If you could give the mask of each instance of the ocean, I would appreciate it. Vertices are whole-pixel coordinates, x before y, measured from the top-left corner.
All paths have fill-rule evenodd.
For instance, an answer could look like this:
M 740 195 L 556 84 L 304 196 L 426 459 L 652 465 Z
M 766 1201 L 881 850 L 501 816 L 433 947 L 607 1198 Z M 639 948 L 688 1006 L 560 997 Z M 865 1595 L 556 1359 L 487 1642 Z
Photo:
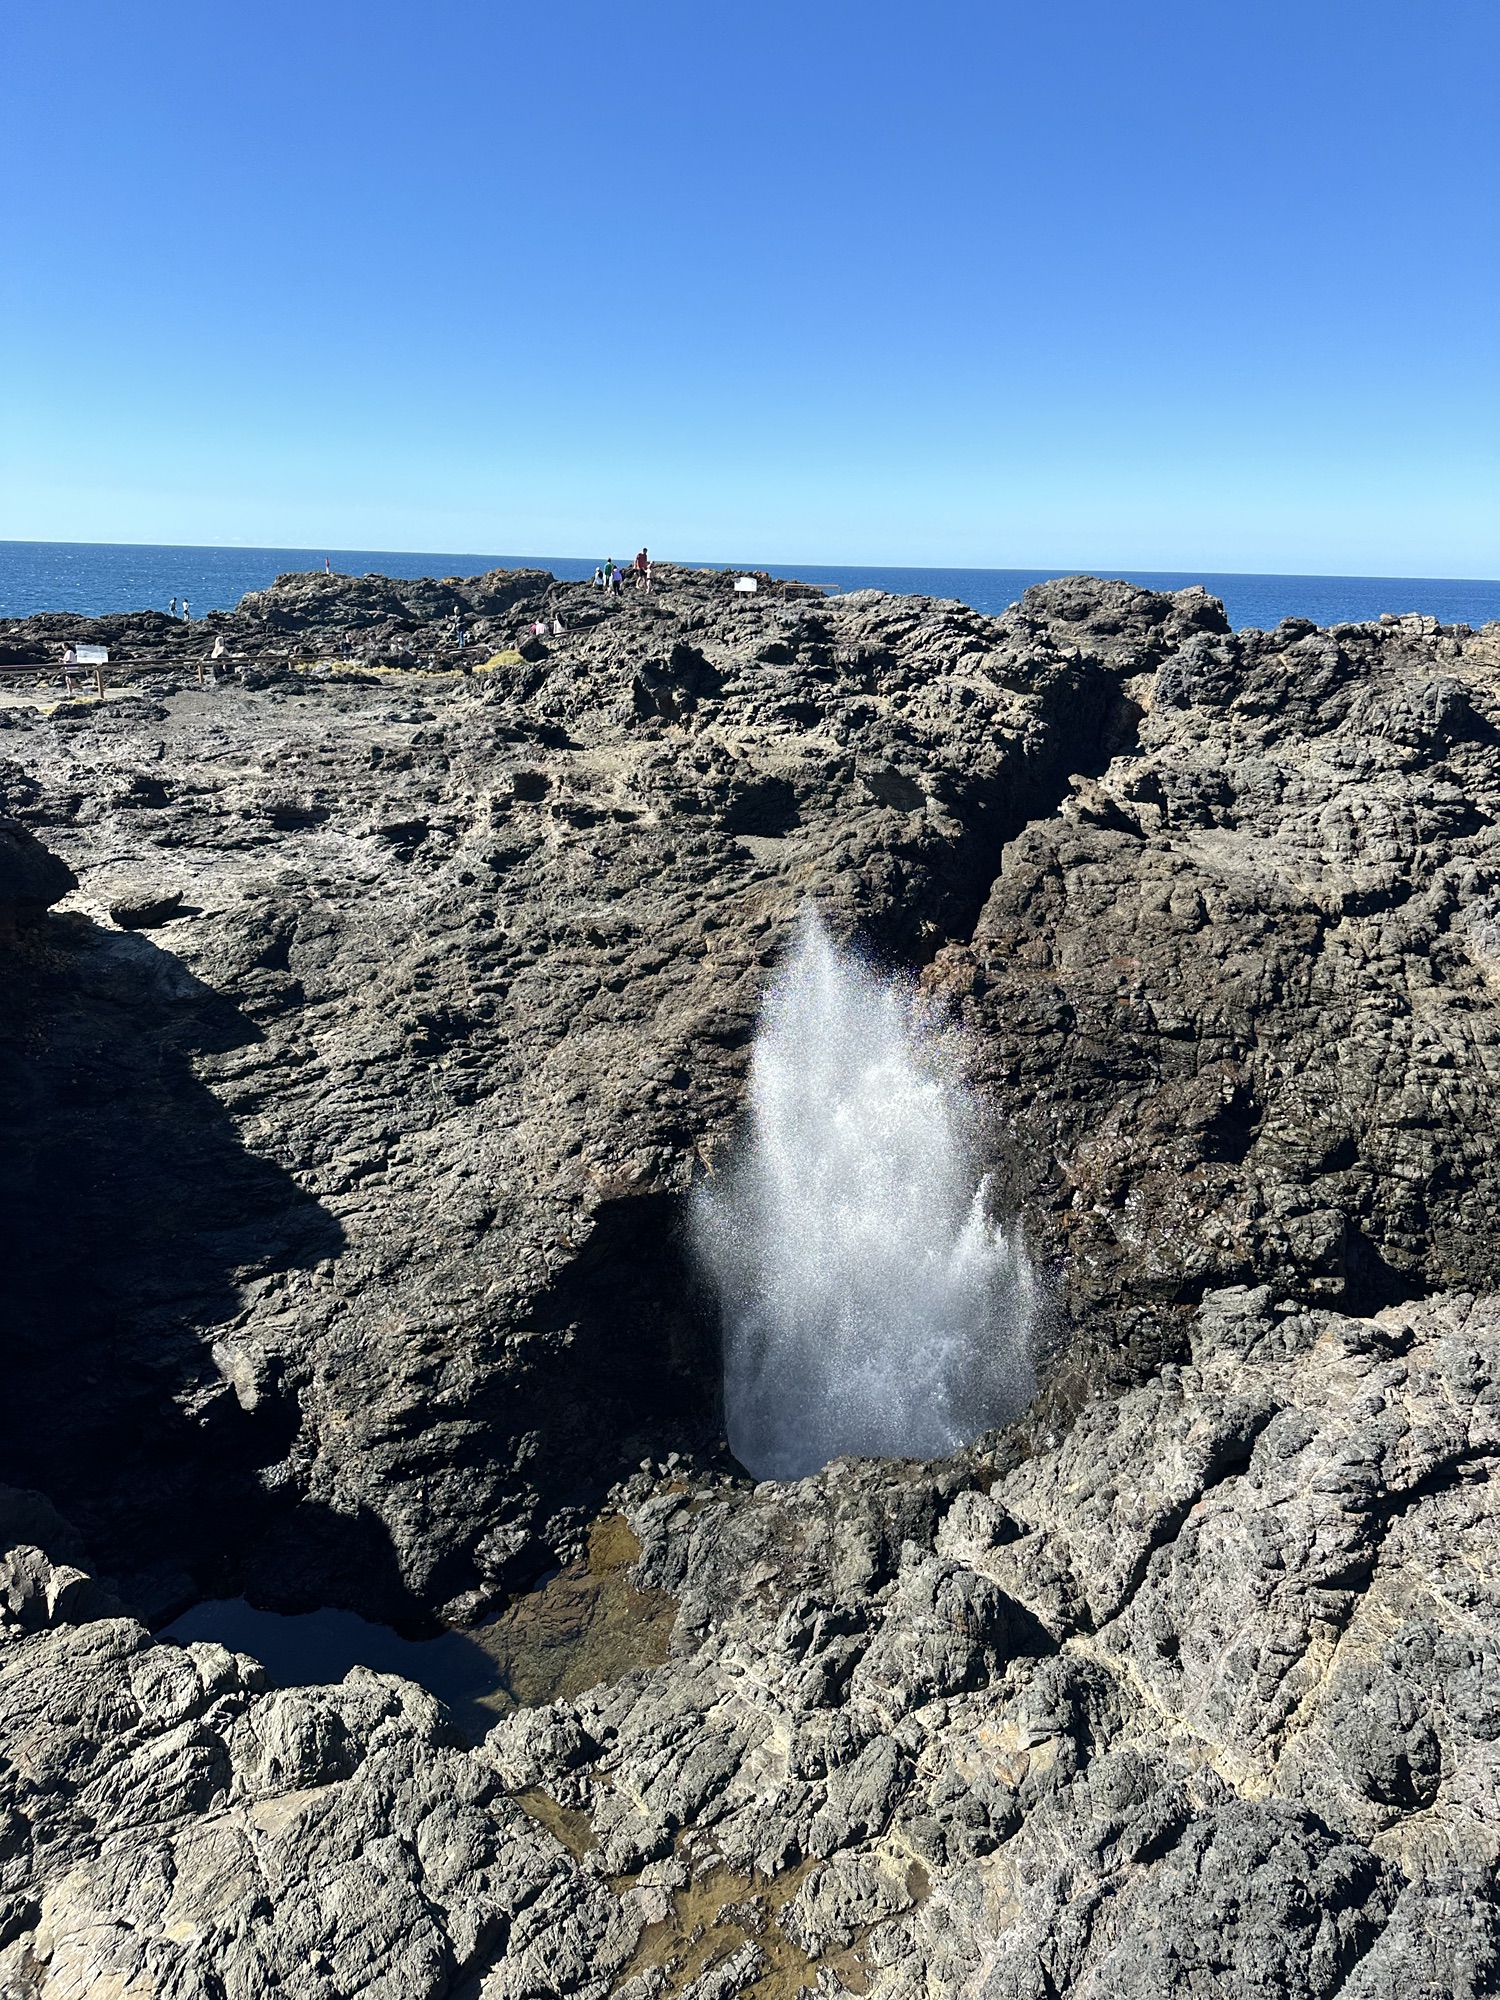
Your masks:
M 152 607 L 166 610 L 172 599 L 187 600 L 194 614 L 233 607 L 245 592 L 266 587 L 279 573 L 322 568 L 326 557 L 338 572 L 408 577 L 473 575 L 498 567 L 539 567 L 566 579 L 588 578 L 602 558 L 409 552 L 56 543 L 0 541 L 0 617 L 16 618 L 40 611 L 73 611 L 91 615 Z M 1224 602 L 1232 626 L 1268 629 L 1289 615 L 1323 624 L 1366 621 L 1385 613 L 1423 612 L 1447 624 L 1500 621 L 1500 580 L 1112 571 L 1105 567 L 1096 573 L 1119 574 L 1149 588 L 1172 591 L 1199 582 Z M 841 590 L 869 588 L 960 600 L 985 613 L 999 613 L 1033 583 L 1073 571 L 923 568 L 701 561 L 695 567 L 757 569 Z M 621 563 L 632 552 L 610 551 Z

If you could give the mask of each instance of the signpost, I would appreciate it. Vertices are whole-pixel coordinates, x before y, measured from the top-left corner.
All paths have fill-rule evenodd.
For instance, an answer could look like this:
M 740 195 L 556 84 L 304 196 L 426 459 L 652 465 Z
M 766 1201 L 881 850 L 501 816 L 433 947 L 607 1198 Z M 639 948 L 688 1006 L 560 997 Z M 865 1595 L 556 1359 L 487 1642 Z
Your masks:
M 109 661 L 109 652 L 106 646 L 83 644 L 75 644 L 66 649 L 62 662 L 65 672 L 65 679 L 71 689 L 73 675 L 65 671 L 71 667 L 92 667 L 97 695 L 102 699 L 104 691 L 102 669 Z

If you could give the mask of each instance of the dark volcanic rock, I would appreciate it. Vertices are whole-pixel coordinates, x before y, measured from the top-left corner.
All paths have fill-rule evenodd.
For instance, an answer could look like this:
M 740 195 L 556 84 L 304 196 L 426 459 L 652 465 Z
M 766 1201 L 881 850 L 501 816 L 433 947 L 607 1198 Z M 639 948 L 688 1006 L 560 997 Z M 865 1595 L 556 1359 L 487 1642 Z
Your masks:
M 508 1999 L 868 1991 L 885 1999 L 1480 1994 L 1500 1988 L 1493 1801 L 1500 1704 L 1495 1186 L 1500 910 L 1500 637 L 1415 620 L 1231 635 L 1214 599 L 1072 578 L 1037 588 L 1000 620 L 945 604 L 662 571 L 659 591 L 612 599 L 532 573 L 430 582 L 294 576 L 212 622 L 32 620 L 0 631 L 12 648 L 99 636 L 138 678 L 104 703 L 7 710 L 2 803 L 66 858 L 78 888 L 0 956 L 6 1379 L 0 1678 L 0 1992 Z M 1021 1215 L 1055 1302 L 1044 1392 L 1029 1420 L 941 1466 L 841 1462 L 798 1484 L 750 1486 L 722 1452 L 715 1322 L 684 1265 L 681 1198 L 733 1140 L 760 988 L 805 899 L 922 978 L 966 1025 L 997 1184 Z M 510 1717 L 470 1750 L 430 1697 L 362 1669 L 336 1688 L 269 1691 L 254 1661 L 155 1644 L 111 1596 L 154 1619 L 210 1592 L 291 1608 L 338 1602 L 407 1626 L 475 1617 L 586 1545 L 603 1506 L 628 1518 L 643 1604 L 677 1606 L 668 1659 Z M 103 923 L 151 908 L 174 914 L 155 939 Z
M 1493 914 L 1500 888 L 1499 650 L 1492 637 L 1435 636 L 1411 620 L 1389 626 L 1196 637 L 1131 690 L 1146 711 L 1135 747 L 1011 845 L 971 943 L 942 954 L 931 978 L 955 992 L 982 1045 L 980 1083 L 1007 1110 L 1033 1241 L 1059 1268 L 1076 1318 L 1093 1321 L 1078 1383 L 1123 1371 L 1140 1327 L 1164 1341 L 1163 1318 L 1213 1284 L 1268 1279 L 1289 1295 L 1368 1307 L 1444 1285 L 1488 1290 L 1500 1283 L 1500 1244 L 1489 1222 L 1500 1196 L 1500 1016 L 1495 1007 Z
M 1100 769 L 1131 716 L 1119 693 L 1121 665 L 1168 654 L 1181 616 L 1177 600 L 1132 593 L 1099 646 L 1054 645 L 1043 623 L 874 594 L 836 604 L 795 585 L 737 601 L 726 578 L 681 573 L 608 605 L 585 586 L 547 586 L 565 629 L 539 662 L 510 658 L 469 677 L 303 673 L 254 692 L 230 682 L 12 730 L 15 805 L 73 860 L 82 891 L 46 953 L 11 968 L 17 1073 L 14 1212 L 23 1218 L 11 1411 L 15 1478 L 52 1494 L 126 1591 L 157 1607 L 192 1589 L 240 1587 L 289 1608 L 332 1601 L 407 1623 L 446 1605 L 467 1613 L 574 1548 L 581 1525 L 610 1482 L 651 1450 L 718 1450 L 716 1326 L 684 1277 L 679 1198 L 733 1131 L 759 988 L 806 897 L 901 961 L 972 930 L 1007 839 L 1054 803 L 1079 765 Z M 95 927 L 88 912 L 165 910 L 183 898 L 167 952 Z M 266 597 L 331 612 L 341 593 L 323 578 L 291 580 Z M 173 1476 L 121 1482 L 138 1447 Z
M 70 869 L 15 819 L 0 819 L 0 941 L 13 940 L 18 924 L 33 921 L 78 885 Z
M 164 896 L 135 898 L 113 902 L 109 907 L 110 918 L 123 930 L 136 930 L 157 928 L 173 920 L 182 912 L 183 896 L 181 891 Z

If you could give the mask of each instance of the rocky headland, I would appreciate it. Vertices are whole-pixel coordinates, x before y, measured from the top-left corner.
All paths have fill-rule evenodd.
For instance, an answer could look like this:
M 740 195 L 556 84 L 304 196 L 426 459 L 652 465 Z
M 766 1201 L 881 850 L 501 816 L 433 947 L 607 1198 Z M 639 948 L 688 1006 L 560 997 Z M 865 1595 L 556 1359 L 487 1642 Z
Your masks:
M 1233 634 L 1214 599 L 1078 578 L 1038 587 L 999 619 L 954 604 L 659 569 L 654 592 L 605 596 L 531 571 L 436 582 L 298 575 L 192 626 L 155 615 L 0 622 L 0 1166 L 6 1228 L 0 1606 L 0 1994 L 184 2000 L 794 1996 L 1455 1996 L 1500 1989 L 1493 1874 L 1500 1857 L 1500 1395 L 1500 636 L 1416 618 Z M 997 1200 L 1019 1218 L 1048 1295 L 1039 1398 L 1025 1420 L 940 1463 L 843 1460 L 796 1484 L 752 1483 L 723 1445 L 716 1316 L 685 1249 L 686 1197 L 735 1144 L 759 995 L 806 901 L 892 965 L 911 967 L 965 1031 Z M 274 1688 L 249 1656 L 151 1636 L 190 1604 L 239 1594 L 272 1612 L 337 1606 L 413 1633 L 507 1633 L 507 1713 L 481 1735 L 412 1683 L 358 1668 L 341 1685 Z M 110 646 L 105 698 L 61 697 L 53 662 L 71 642 Z

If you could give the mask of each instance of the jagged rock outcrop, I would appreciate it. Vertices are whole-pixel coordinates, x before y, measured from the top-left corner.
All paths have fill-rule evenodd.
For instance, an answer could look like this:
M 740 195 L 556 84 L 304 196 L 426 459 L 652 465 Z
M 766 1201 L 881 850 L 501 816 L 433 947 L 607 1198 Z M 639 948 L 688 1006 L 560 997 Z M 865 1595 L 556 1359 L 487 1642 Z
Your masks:
M 10 1635 L 0 1646 L 0 1746 L 13 1831 L 0 1870 L 12 1899 L 0 1991 L 428 1997 L 793 1992 L 1013 1996 L 1474 1996 L 1500 1980 L 1493 1803 L 1500 1700 L 1500 1310 L 1460 1294 L 1362 1319 L 1276 1302 L 1265 1288 L 1211 1294 L 1192 1322 L 1192 1361 L 1081 1415 L 1067 1440 L 989 1485 L 971 1468 L 841 1462 L 794 1486 L 637 1477 L 619 1497 L 644 1547 L 637 1575 L 679 1603 L 670 1659 L 576 1698 L 516 1713 L 471 1751 L 419 1689 L 357 1668 L 339 1687 L 268 1691 L 254 1663 L 213 1646 L 168 1647 L 122 1618 Z
M 77 886 L 73 873 L 17 820 L 0 818 L 0 942 L 14 942 L 19 925 L 34 921 Z
M 1500 634 L 1439 633 L 1429 618 L 1325 632 L 1290 619 L 1273 633 L 1197 634 L 1132 693 L 1146 710 L 1134 746 L 1011 845 L 971 941 L 943 951 L 929 977 L 956 996 L 978 1040 L 981 1087 L 1005 1108 L 1033 1243 L 1063 1272 L 1078 1320 L 1088 1299 L 1101 1308 L 1076 1359 L 1081 1384 L 1122 1369 L 1137 1325 L 1165 1344 L 1164 1322 L 1210 1285 L 1268 1279 L 1290 1295 L 1369 1307 L 1444 1285 L 1490 1290 L 1500 1283 L 1500 1243 L 1489 1223 L 1500 1197 L 1500 1016 L 1495 1007 L 1495 909 L 1500 907 Z
M 681 1194 L 733 1131 L 759 988 L 806 896 L 901 960 L 971 931 L 1008 838 L 1053 804 L 1079 764 L 1102 766 L 1130 719 L 1119 676 L 1216 616 L 1206 599 L 1127 593 L 1111 635 L 1057 646 L 1043 621 L 872 596 L 832 604 L 795 585 L 737 601 L 726 579 L 682 573 L 610 604 L 578 585 L 544 657 L 450 679 L 327 673 L 121 699 L 12 726 L 0 772 L 14 808 L 71 860 L 83 887 L 49 948 L 5 967 L 15 1076 L 6 1198 L 25 1223 L 12 1297 L 11 1477 L 52 1493 L 131 1600 L 154 1615 L 231 1586 L 294 1608 L 332 1600 L 392 1621 L 470 1614 L 570 1551 L 606 1486 L 650 1451 L 716 1448 L 716 1326 L 689 1284 L 678 1229 Z M 178 895 L 182 917 L 131 936 L 107 919 L 162 918 Z
M 0 1595 L 0 1993 L 222 1994 L 718 1997 L 869 1990 L 882 1996 L 1457 1995 L 1500 1991 L 1495 1876 L 1497 1317 L 1494 931 L 1500 902 L 1500 640 L 1423 620 L 1232 635 L 1213 599 L 1075 579 L 1038 588 L 998 621 L 949 605 L 660 572 L 659 591 L 614 599 L 526 574 L 432 584 L 293 577 L 203 629 L 41 620 L 0 632 L 12 649 L 97 635 L 140 670 L 134 693 L 1 715 L 0 800 L 72 868 L 78 891 L 0 954 L 4 1210 L 11 1227 L 3 1471 Z M 1018 1210 L 1053 1299 L 1043 1397 L 1027 1421 L 944 1466 L 840 1463 L 797 1485 L 749 1485 L 719 1443 L 715 1325 L 680 1246 L 681 1197 L 733 1140 L 758 992 L 805 898 L 922 979 L 966 1027 L 999 1198 Z M 476 1745 L 419 1689 L 362 1670 L 338 1688 L 270 1690 L 252 1660 L 152 1643 L 144 1625 L 211 1591 L 289 1608 L 338 1602 L 396 1622 L 474 1618 L 580 1550 L 601 1507 L 624 1510 L 650 1605 L 676 1604 L 668 1659 L 511 1716 Z M 210 635 L 233 672 L 197 686 Z
M 111 673 L 148 664 L 193 673 L 212 662 L 247 663 L 263 670 L 325 650 L 370 664 L 457 665 L 472 657 L 466 649 L 489 641 L 505 644 L 545 614 L 550 625 L 559 601 L 559 588 L 548 571 L 496 571 L 474 579 L 400 579 L 307 573 L 282 576 L 271 589 L 246 594 L 234 612 L 214 611 L 190 621 L 159 611 L 115 613 L 95 618 L 62 612 L 0 622 L 0 663 L 15 666 L 60 662 L 65 648 L 81 643 L 108 647 Z M 578 591 L 561 586 L 570 608 L 578 604 Z M 822 595 L 803 587 L 806 597 Z

